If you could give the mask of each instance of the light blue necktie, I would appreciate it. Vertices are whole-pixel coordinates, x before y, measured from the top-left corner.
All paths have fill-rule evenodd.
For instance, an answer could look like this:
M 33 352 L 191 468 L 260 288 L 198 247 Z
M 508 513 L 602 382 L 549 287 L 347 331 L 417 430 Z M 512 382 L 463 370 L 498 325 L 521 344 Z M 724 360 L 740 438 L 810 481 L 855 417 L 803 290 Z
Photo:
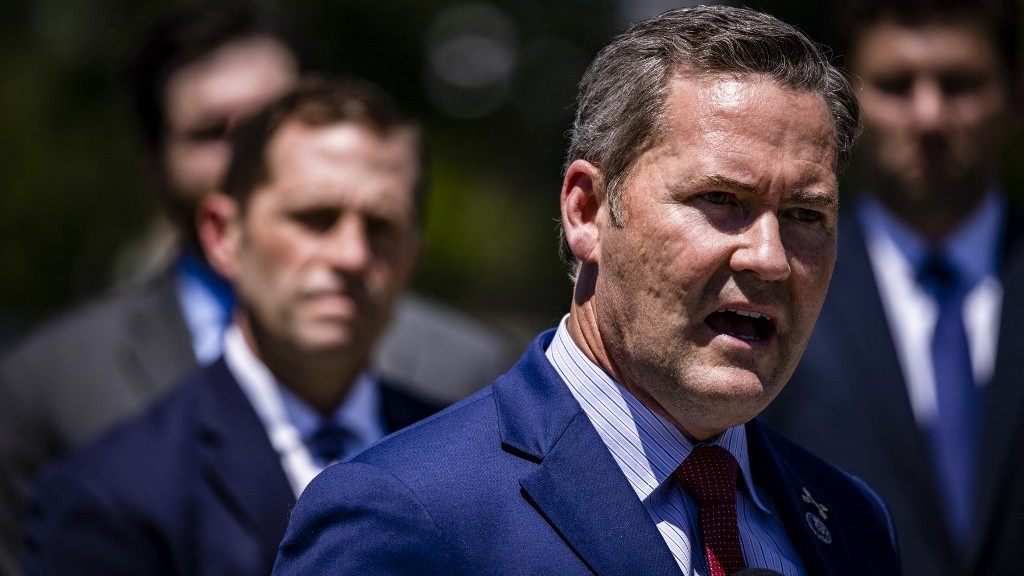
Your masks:
M 963 321 L 963 303 L 968 288 L 954 266 L 942 255 L 931 255 L 920 269 L 919 282 L 931 294 L 940 309 L 932 339 L 931 350 L 938 410 L 930 434 L 932 456 L 939 486 L 944 497 L 947 524 L 955 542 L 970 542 L 974 490 L 975 456 L 977 448 L 979 395 L 974 382 L 967 337 Z

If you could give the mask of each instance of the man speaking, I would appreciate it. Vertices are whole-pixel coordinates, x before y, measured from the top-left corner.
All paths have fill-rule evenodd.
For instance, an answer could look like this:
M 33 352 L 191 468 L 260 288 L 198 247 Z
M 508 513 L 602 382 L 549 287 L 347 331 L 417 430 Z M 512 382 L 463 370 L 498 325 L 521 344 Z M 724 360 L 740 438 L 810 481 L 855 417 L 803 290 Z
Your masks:
M 754 420 L 787 382 L 805 347 L 826 292 L 836 256 L 837 174 L 850 153 L 859 120 L 855 94 L 817 46 L 793 27 L 756 11 L 717 6 L 674 10 L 633 27 L 600 52 L 583 79 L 561 193 L 562 231 L 576 286 L 570 312 L 557 328 L 538 337 L 515 367 L 479 394 L 327 471 L 313 482 L 296 505 L 274 574 L 676 574 L 725 575 L 756 567 L 788 575 L 900 573 L 891 520 L 882 502 L 864 484 L 815 457 Z

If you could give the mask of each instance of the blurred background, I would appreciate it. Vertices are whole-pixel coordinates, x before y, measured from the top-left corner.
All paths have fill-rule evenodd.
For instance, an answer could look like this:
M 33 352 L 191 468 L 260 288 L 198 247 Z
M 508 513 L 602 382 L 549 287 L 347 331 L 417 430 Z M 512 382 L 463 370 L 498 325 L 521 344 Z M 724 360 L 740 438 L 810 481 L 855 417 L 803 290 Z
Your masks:
M 333 72 L 356 72 L 390 88 L 426 125 L 432 153 L 432 194 L 425 259 L 414 282 L 415 289 L 505 327 L 526 339 L 539 329 L 554 324 L 567 309 L 572 288 L 557 254 L 558 192 L 576 82 L 595 51 L 630 23 L 683 3 L 658 0 L 372 0 L 294 0 L 276 4 L 310 39 L 318 64 Z M 185 2 L 108 0 L 6 0 L 0 4 L 0 349 L 37 323 L 74 304 L 123 283 L 135 281 L 144 267 L 139 249 L 154 232 L 154 202 L 142 178 L 140 137 L 118 80 L 121 67 L 151 22 L 168 8 Z M 815 35 L 825 16 L 817 3 L 780 2 L 747 3 L 773 12 Z

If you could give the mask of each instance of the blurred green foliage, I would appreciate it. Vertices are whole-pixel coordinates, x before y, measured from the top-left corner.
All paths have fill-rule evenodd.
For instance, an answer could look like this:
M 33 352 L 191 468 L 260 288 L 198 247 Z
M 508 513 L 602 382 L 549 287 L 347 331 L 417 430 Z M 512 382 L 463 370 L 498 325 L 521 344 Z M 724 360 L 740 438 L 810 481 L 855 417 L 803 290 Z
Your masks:
M 561 170 L 576 83 L 592 56 L 614 34 L 624 28 L 621 6 L 636 10 L 639 0 L 373 0 L 293 0 L 276 5 L 309 37 L 319 66 L 332 72 L 360 74 L 388 87 L 426 125 L 432 158 L 432 199 L 427 222 L 427 252 L 414 284 L 418 290 L 506 326 L 525 337 L 556 322 L 567 309 L 572 288 L 557 257 L 556 224 Z M 118 83 L 119 69 L 155 18 L 184 1 L 152 0 L 140 3 L 123 0 L 7 0 L 0 4 L 0 346 L 38 321 L 109 288 L 119 257 L 146 232 L 154 213 L 153 199 L 142 177 L 139 135 Z M 481 17 L 463 30 L 503 39 L 511 57 L 499 50 L 490 54 L 509 70 L 481 94 L 497 97 L 488 110 L 454 116 L 444 109 L 458 98 L 432 91 L 430 66 L 451 56 L 438 48 L 439 37 L 459 10 Z M 767 0 L 753 5 L 791 21 L 818 38 L 829 14 L 827 7 L 808 1 Z M 1017 160 L 1024 149 L 1024 132 L 1015 126 L 1004 160 L 1010 190 L 1024 190 L 1024 171 Z M 475 64 L 487 64 L 487 50 L 466 51 L 453 63 L 456 76 L 473 72 Z M 670 3 L 649 0 L 661 9 Z
M 316 64 L 330 71 L 358 73 L 388 87 L 426 124 L 431 154 L 432 201 L 427 222 L 427 252 L 414 284 L 419 290 L 526 334 L 556 321 L 567 309 L 571 288 L 558 259 L 555 227 L 561 168 L 576 82 L 589 59 L 614 31 L 614 2 L 595 0 L 508 0 L 488 5 L 509 23 L 515 64 L 500 86 L 502 104 L 487 113 L 461 119 L 442 113 L 427 92 L 432 28 L 441 14 L 464 3 L 453 0 L 377 0 L 373 2 L 296 0 L 277 5 L 312 41 Z M 15 332 L 110 288 L 117 258 L 146 232 L 156 209 L 141 170 L 140 137 L 117 78 L 124 61 L 155 18 L 180 2 L 104 0 L 7 0 L 0 9 L 0 282 L 0 343 Z

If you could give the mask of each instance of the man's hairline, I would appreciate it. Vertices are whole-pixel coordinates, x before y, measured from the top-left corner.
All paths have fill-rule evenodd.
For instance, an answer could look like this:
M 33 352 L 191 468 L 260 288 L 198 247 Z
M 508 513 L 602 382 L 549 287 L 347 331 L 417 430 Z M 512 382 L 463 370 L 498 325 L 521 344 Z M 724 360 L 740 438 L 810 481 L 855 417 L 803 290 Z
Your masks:
M 162 155 L 167 148 L 173 133 L 170 122 L 171 116 L 171 87 L 175 80 L 185 69 L 193 67 L 211 59 L 214 55 L 229 47 L 241 44 L 251 44 L 257 42 L 269 42 L 277 46 L 280 50 L 290 61 L 294 75 L 294 82 L 298 82 L 302 77 L 302 69 L 299 54 L 273 33 L 262 31 L 251 33 L 232 37 L 217 44 L 201 54 L 173 66 L 168 69 L 162 84 L 161 97 L 161 109 L 162 123 L 159 153 Z
M 410 192 L 412 198 L 414 229 L 418 236 L 422 236 L 424 227 L 420 211 L 425 209 L 420 203 L 423 199 L 419 187 L 427 185 L 421 180 L 426 177 L 425 168 L 418 159 L 424 146 L 421 126 L 413 122 L 403 122 L 382 130 L 371 122 L 352 118 L 339 119 L 321 123 L 308 120 L 296 109 L 286 115 L 267 139 L 261 153 L 264 171 L 261 178 L 253 182 L 251 188 L 240 198 L 231 196 L 238 207 L 239 215 L 244 218 L 254 197 L 264 188 L 273 183 L 274 175 L 270 153 L 287 127 L 293 124 L 311 130 L 323 130 L 341 127 L 361 128 L 380 139 L 391 139 L 407 137 L 407 141 L 403 145 L 411 155 L 411 160 L 416 171 Z

